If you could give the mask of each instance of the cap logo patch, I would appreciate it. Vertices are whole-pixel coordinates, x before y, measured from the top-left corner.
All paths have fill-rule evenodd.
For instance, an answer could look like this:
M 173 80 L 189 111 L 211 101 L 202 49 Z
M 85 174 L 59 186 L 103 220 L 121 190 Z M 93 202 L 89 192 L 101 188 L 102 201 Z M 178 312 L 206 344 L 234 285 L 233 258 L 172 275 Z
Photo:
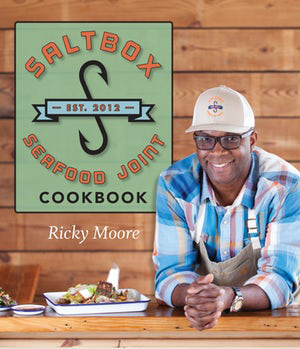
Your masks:
M 223 107 L 221 103 L 223 103 L 223 99 L 221 97 L 217 96 L 210 98 L 208 102 L 209 102 L 208 109 L 208 114 L 211 116 L 221 116 L 223 113 Z

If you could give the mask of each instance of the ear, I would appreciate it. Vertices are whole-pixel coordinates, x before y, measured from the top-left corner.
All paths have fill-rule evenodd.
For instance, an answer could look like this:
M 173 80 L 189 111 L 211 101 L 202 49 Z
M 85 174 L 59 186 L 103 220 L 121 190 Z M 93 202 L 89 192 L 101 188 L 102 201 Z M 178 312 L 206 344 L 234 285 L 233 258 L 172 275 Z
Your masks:
M 257 135 L 258 137 L 257 131 L 255 131 L 251 134 L 250 139 L 250 146 L 251 152 L 252 152 L 257 140 Z

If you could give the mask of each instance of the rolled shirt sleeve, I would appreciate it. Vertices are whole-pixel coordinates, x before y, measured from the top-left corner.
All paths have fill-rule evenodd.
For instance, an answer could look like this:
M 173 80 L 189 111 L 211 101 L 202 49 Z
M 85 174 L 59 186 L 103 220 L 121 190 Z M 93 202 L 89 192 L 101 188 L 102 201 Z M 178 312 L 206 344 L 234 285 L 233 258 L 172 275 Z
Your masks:
M 250 208 L 254 208 L 259 222 L 261 245 L 261 257 L 258 262 L 257 274 L 247 280 L 244 285 L 255 284 L 262 288 L 270 299 L 271 307 L 276 308 L 288 305 L 293 301 L 293 294 L 299 285 L 300 273 L 300 178 L 297 170 L 281 159 L 256 147 L 250 174 L 246 183 L 246 188 L 238 208 L 245 212 Z M 193 239 L 200 201 L 210 196 L 204 180 L 202 182 L 200 169 L 196 162 L 196 154 L 176 163 L 160 175 L 158 183 L 157 196 L 156 230 L 154 246 L 153 259 L 156 270 L 155 285 L 156 297 L 172 307 L 172 293 L 177 285 L 183 283 L 192 283 L 199 275 L 195 272 L 198 268 L 198 248 Z M 227 258 L 237 255 L 244 246 L 244 240 L 246 229 L 247 213 L 242 216 L 237 214 L 231 215 L 233 231 L 225 236 L 223 244 L 230 244 L 232 238 L 234 242 L 232 249 L 232 255 Z M 210 237 L 210 251 L 219 251 L 222 246 L 216 236 L 216 226 L 210 221 L 205 227 L 205 234 Z M 213 206 L 209 205 L 210 210 L 215 213 L 220 221 L 223 217 Z M 216 262 L 221 262 L 218 253 L 209 257 Z
M 155 286 L 155 294 L 157 298 L 172 306 L 172 293 L 176 286 L 182 283 L 186 283 L 191 284 L 199 275 L 194 272 L 197 258 L 198 251 L 194 246 L 185 217 L 184 212 L 182 208 L 166 182 L 166 179 L 160 176 L 158 183 L 157 196 L 156 228 L 154 245 L 153 260 L 156 269 Z
M 267 227 L 267 231 L 265 245 L 261 250 L 261 257 L 258 262 L 258 273 L 246 281 L 245 285 L 251 284 L 255 284 L 262 288 L 269 298 L 272 309 L 286 306 L 293 301 L 293 294 L 297 288 L 299 283 L 300 267 L 300 186 L 299 181 L 288 191 L 282 194 L 282 198 L 280 204 L 274 209 L 270 216 L 272 217 Z

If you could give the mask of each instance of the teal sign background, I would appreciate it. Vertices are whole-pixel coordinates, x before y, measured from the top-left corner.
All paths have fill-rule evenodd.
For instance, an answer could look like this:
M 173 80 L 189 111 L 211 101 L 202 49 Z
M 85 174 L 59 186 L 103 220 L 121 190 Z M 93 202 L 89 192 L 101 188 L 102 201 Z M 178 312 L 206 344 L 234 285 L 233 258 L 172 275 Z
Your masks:
M 160 172 L 171 164 L 172 157 L 172 23 L 103 23 L 16 23 L 16 187 L 15 206 L 16 212 L 154 212 L 157 180 Z M 99 100 L 141 100 L 141 105 L 154 105 L 149 112 L 153 122 L 129 122 L 130 115 L 99 115 L 109 138 L 107 146 L 102 153 L 95 155 L 88 154 L 82 149 L 79 138 L 79 130 L 88 141 L 87 146 L 91 149 L 97 149 L 102 143 L 102 136 L 94 116 L 86 115 L 78 115 L 58 116 L 57 122 L 33 122 L 38 113 L 33 105 L 45 105 L 47 100 L 88 100 L 79 79 L 79 71 L 83 64 L 92 60 L 100 61 L 104 66 L 107 73 L 108 84 L 99 76 L 99 67 L 90 65 L 84 75 L 89 90 L 96 104 L 100 105 Z M 117 34 L 119 38 L 115 52 L 107 52 L 100 49 L 104 32 Z M 133 41 L 142 47 L 134 62 L 122 57 L 121 52 L 128 41 Z M 53 64 L 49 64 L 42 52 L 42 47 L 53 41 L 62 53 L 62 58 L 53 57 Z M 32 56 L 46 68 L 38 79 L 25 68 L 25 64 Z M 148 79 L 145 75 L 146 69 L 139 69 L 136 65 L 147 64 L 150 54 L 154 56 L 153 63 L 159 63 L 161 67 L 152 69 Z M 92 50 L 86 50 L 86 39 L 80 35 L 84 31 L 95 31 L 96 35 L 91 38 Z M 64 34 L 68 36 L 71 47 L 80 47 L 78 52 L 68 54 L 62 38 Z M 80 171 L 91 172 L 91 179 L 89 184 L 80 183 L 79 178 Z M 55 160 L 48 170 L 41 161 L 47 153 Z M 78 173 L 74 180 L 65 179 L 67 168 L 77 169 Z M 93 176 L 94 171 L 104 174 L 101 184 L 95 184 Z M 128 173 L 127 178 L 121 180 L 117 173 L 123 173 L 122 164 Z M 155 151 L 148 150 L 149 158 L 142 152 L 150 144 Z M 53 170 L 58 161 L 67 167 L 61 167 L 53 174 Z M 37 141 L 28 142 L 31 134 L 36 135 Z M 160 140 L 151 144 L 154 134 Z M 70 170 L 69 178 L 76 172 Z M 128 55 L 132 54 L 133 50 L 129 48 Z M 86 174 L 82 180 L 88 180 Z M 38 158 L 33 157 L 32 150 Z M 27 147 L 23 139 L 27 139 Z M 135 173 L 130 170 L 129 164 Z

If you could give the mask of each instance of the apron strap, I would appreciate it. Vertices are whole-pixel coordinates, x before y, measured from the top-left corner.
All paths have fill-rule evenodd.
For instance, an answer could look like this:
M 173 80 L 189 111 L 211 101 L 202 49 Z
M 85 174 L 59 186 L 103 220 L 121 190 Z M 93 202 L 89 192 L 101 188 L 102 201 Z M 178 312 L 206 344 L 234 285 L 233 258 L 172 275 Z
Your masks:
M 246 224 L 248 231 L 248 235 L 251 241 L 253 250 L 256 250 L 261 248 L 256 220 L 255 210 L 253 209 L 248 209 L 248 221 L 247 219 Z M 194 236 L 193 237 L 196 242 L 199 243 L 202 234 L 202 230 L 204 223 L 205 216 L 206 210 L 206 202 L 204 202 L 200 204 L 197 222 L 196 225 L 196 231 Z
M 202 202 L 200 205 L 198 213 L 198 216 L 196 224 L 196 232 L 194 240 L 198 243 L 199 243 L 200 239 L 201 241 L 203 227 L 206 213 L 206 202 Z
M 249 208 L 248 211 L 248 219 L 246 223 L 248 230 L 248 234 L 251 241 L 253 250 L 260 249 L 261 247 L 261 246 L 258 234 L 258 230 L 256 220 L 255 210 Z

